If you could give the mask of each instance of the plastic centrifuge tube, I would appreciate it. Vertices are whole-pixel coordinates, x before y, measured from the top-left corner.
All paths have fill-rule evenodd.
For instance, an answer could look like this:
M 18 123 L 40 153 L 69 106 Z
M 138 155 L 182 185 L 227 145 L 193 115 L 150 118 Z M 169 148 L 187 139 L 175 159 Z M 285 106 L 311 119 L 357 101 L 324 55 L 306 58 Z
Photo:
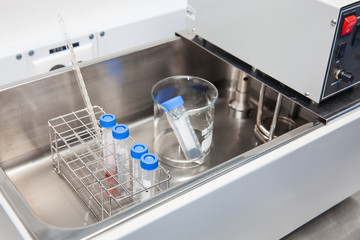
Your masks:
M 194 130 L 192 126 L 186 110 L 183 105 L 184 103 L 183 99 L 180 95 L 170 99 L 160 104 L 165 107 L 164 111 L 170 124 L 181 147 L 186 158 L 191 159 L 200 158 L 202 155 L 201 146 L 196 135 Z M 170 111 L 171 113 L 167 112 Z
M 116 165 L 114 153 L 115 152 L 113 136 L 112 135 L 112 127 L 116 125 L 116 119 L 115 115 L 111 114 L 103 114 L 100 118 L 100 125 L 102 128 L 102 134 L 103 150 L 104 164 L 106 169 L 105 174 L 106 179 L 112 175 L 107 171 L 109 170 L 113 173 L 111 174 L 116 174 Z M 111 181 L 110 178 L 109 181 Z
M 116 156 L 117 173 L 118 173 L 119 184 L 129 189 L 131 186 L 130 180 L 130 176 L 129 171 L 130 173 L 129 150 L 128 143 L 129 133 L 129 129 L 127 125 L 121 124 L 116 124 L 112 129 L 112 133 L 114 140 Z
M 141 192 L 141 201 L 147 200 L 148 199 L 154 196 L 155 192 L 154 185 L 155 187 L 156 179 L 156 170 L 158 167 L 158 157 L 154 154 L 150 153 L 146 153 L 141 156 L 140 163 L 140 164 L 142 171 L 142 176 L 141 181 L 142 179 L 142 185 L 148 190 Z
M 140 200 L 140 196 L 139 191 L 140 193 L 143 189 L 139 182 L 141 182 L 141 171 L 140 160 L 142 155 L 146 153 L 148 153 L 148 147 L 144 144 L 140 143 L 136 143 L 131 146 L 130 154 L 133 160 L 132 162 L 133 164 L 132 173 L 134 178 L 133 185 L 133 197 L 134 201 L 136 201 Z

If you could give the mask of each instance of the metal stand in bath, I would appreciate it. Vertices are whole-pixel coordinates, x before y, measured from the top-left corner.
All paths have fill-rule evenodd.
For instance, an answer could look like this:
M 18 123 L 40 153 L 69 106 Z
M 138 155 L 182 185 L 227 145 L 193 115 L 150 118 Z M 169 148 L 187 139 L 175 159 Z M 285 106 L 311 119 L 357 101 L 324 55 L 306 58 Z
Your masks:
M 296 124 L 294 120 L 290 117 L 282 116 L 280 115 L 280 111 L 283 97 L 282 94 L 278 93 L 278 94 L 274 111 L 270 127 L 270 131 L 264 126 L 262 118 L 263 112 L 263 106 L 266 87 L 265 84 L 262 84 L 260 89 L 258 105 L 256 120 L 256 122 L 254 130 L 256 136 L 260 141 L 265 142 L 269 141 L 276 137 L 275 134 L 275 130 L 278 123 L 280 121 L 284 123 L 289 125 L 291 128 L 295 128 Z M 293 105 L 292 108 L 295 108 L 295 105 Z

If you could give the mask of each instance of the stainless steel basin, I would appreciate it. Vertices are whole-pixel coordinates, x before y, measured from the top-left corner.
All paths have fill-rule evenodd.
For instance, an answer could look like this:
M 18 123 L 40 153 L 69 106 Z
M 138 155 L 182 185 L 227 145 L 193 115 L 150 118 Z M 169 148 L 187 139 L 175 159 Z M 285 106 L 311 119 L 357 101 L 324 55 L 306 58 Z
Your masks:
M 92 103 L 101 107 L 119 117 L 118 121 L 129 125 L 133 137 L 138 141 L 147 144 L 152 152 L 153 126 L 153 105 L 149 90 L 157 81 L 172 75 L 192 75 L 201 77 L 210 81 L 219 89 L 219 99 L 216 104 L 213 146 L 209 159 L 202 167 L 187 169 L 178 169 L 165 166 L 171 173 L 170 189 L 147 203 L 143 203 L 126 210 L 122 213 L 100 222 L 91 214 L 85 205 L 64 179 L 53 170 L 51 157 L 47 123 L 49 119 L 84 108 L 74 74 L 70 69 L 61 70 L 5 88 L 0 91 L 0 136 L 0 161 L 1 192 L 10 204 L 29 235 L 35 238 L 48 237 L 76 238 L 85 237 L 106 230 L 107 226 L 118 224 L 197 186 L 213 177 L 229 170 L 234 163 L 245 164 L 265 152 L 313 127 L 317 116 L 301 108 L 296 120 L 297 128 L 268 143 L 262 144 L 255 136 L 253 131 L 255 123 L 256 107 L 260 83 L 253 78 L 251 84 L 251 101 L 255 109 L 251 118 L 239 120 L 233 118 L 229 111 L 228 104 L 233 97 L 240 71 L 184 39 L 177 37 L 163 43 L 126 54 L 119 54 L 107 59 L 100 59 L 82 66 L 82 71 Z M 264 115 L 270 115 L 274 105 L 275 93 L 269 90 L 266 96 Z M 283 103 L 282 114 L 287 115 L 292 101 L 285 99 Z

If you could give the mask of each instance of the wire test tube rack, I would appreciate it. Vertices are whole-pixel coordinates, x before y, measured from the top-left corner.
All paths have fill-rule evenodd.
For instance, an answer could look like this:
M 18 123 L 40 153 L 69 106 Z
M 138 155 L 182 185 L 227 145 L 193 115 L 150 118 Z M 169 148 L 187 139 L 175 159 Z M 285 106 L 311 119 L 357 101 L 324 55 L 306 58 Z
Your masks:
M 154 185 L 147 188 L 143 186 L 140 178 L 135 178 L 131 170 L 133 165 L 132 158 L 129 158 L 120 163 L 121 166 L 130 166 L 130 169 L 123 168 L 116 175 L 110 169 L 115 166 L 106 166 L 103 161 L 104 157 L 103 148 L 114 149 L 109 146 L 104 146 L 102 140 L 98 138 L 92 122 L 91 115 L 87 109 L 78 110 L 52 119 L 48 121 L 52 158 L 54 170 L 66 180 L 99 221 L 109 217 L 123 210 L 140 202 L 140 198 L 141 192 L 154 188 L 155 195 L 167 189 L 169 185 L 170 173 L 159 164 L 156 174 L 156 181 Z M 93 108 L 98 125 L 100 116 L 105 113 L 103 109 L 95 105 Z M 127 182 L 119 182 L 119 174 L 126 175 Z M 135 193 L 132 187 L 135 184 L 141 185 L 140 189 Z M 134 139 L 130 135 L 129 140 L 129 146 L 135 143 Z M 111 149 L 108 154 L 113 154 L 115 159 L 115 154 Z

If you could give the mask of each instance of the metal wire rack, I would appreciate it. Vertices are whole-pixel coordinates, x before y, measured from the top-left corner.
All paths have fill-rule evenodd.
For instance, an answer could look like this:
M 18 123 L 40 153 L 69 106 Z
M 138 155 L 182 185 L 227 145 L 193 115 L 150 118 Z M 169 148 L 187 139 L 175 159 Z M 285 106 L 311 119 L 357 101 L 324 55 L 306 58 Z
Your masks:
M 141 177 L 134 177 L 132 170 L 134 163 L 132 158 L 127 159 L 120 163 L 121 166 L 131 166 L 117 173 L 113 173 L 112 169 L 117 166 L 104 165 L 104 148 L 113 149 L 108 146 L 104 146 L 102 140 L 97 138 L 96 132 L 93 126 L 90 113 L 87 109 L 84 109 L 54 118 L 48 121 L 52 157 L 54 170 L 63 177 L 70 184 L 90 210 L 99 221 L 111 216 L 135 204 L 142 202 L 141 194 L 152 192 L 156 194 L 167 189 L 171 176 L 160 164 L 156 172 L 156 181 L 154 185 L 147 188 L 142 185 Z M 95 105 L 93 108 L 98 125 L 100 116 L 105 113 L 103 109 Z M 119 175 L 124 176 L 125 182 L 119 182 Z M 130 136 L 129 146 L 135 143 L 134 139 Z M 111 154 L 115 155 L 113 152 L 105 151 Z

